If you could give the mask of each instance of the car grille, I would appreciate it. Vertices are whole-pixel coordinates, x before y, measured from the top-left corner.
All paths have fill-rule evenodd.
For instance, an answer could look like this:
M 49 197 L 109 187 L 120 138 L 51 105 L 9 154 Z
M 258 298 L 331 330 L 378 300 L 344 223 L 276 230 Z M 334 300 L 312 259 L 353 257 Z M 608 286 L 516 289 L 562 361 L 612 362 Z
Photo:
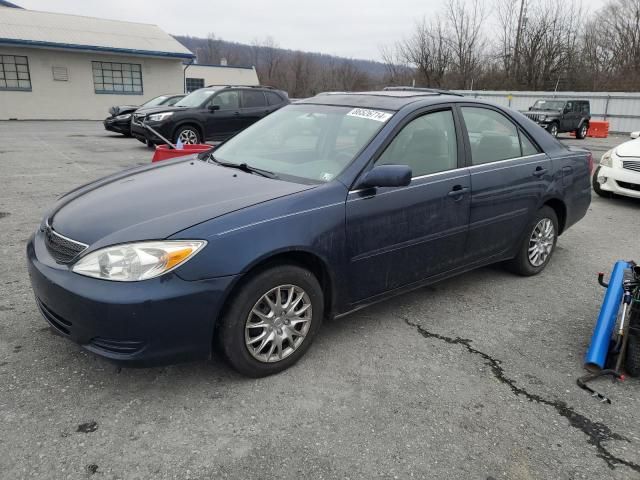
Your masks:
M 69 239 L 57 233 L 47 224 L 44 230 L 45 240 L 45 244 L 48 251 L 57 263 L 68 264 L 89 246 L 88 245 Z
M 639 191 L 640 191 L 640 185 L 626 182 L 618 181 L 616 181 L 618 185 L 622 188 L 630 190 Z
M 628 161 L 623 161 L 622 164 L 624 169 L 632 170 L 638 172 L 640 172 L 640 161 L 634 160 L 630 160 Z
M 63 318 L 54 312 L 48 307 L 38 298 L 36 298 L 37 304 L 42 314 L 51 326 L 57 331 L 67 336 L 70 335 L 70 329 L 73 324 L 69 321 Z
M 543 114 L 539 114 L 533 113 L 524 112 L 525 117 L 526 116 L 533 121 L 539 123 L 544 115 Z

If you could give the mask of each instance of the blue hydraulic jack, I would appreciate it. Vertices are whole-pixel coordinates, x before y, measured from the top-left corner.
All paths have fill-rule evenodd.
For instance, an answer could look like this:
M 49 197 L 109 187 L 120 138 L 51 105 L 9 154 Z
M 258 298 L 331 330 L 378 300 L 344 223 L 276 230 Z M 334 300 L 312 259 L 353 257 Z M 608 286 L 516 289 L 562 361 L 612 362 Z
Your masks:
M 614 266 L 609 282 L 605 282 L 603 273 L 598 273 L 598 281 L 600 285 L 607 289 L 602 306 L 585 359 L 585 367 L 593 372 L 578 379 L 576 384 L 604 403 L 612 403 L 609 398 L 590 387 L 587 383 L 597 378 L 611 376 L 613 381 L 622 381 L 626 378 L 623 370 L 629 337 L 629 330 L 630 318 L 637 316 L 640 306 L 640 267 L 633 262 L 619 261 Z M 620 306 L 623 310 L 619 316 Z

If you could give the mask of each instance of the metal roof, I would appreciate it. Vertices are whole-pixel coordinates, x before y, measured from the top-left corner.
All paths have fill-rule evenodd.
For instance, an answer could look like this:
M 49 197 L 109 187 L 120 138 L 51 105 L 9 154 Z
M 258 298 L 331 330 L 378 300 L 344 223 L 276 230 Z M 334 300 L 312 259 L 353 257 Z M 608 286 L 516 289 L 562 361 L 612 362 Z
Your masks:
M 439 103 L 445 101 L 460 101 L 461 97 L 457 95 L 440 94 L 435 92 L 411 91 L 395 90 L 397 91 L 344 92 L 327 92 L 302 100 L 295 102 L 298 104 L 314 104 L 357 107 L 368 108 L 377 108 L 395 111 L 399 110 L 406 105 L 417 101 L 426 100 L 431 100 L 435 103 Z
M 180 58 L 194 58 L 194 54 L 168 34 L 155 25 L 127 22 L 73 15 L 35 11 L 13 8 L 2 8 L 0 12 L 0 44 L 96 51 L 137 55 Z

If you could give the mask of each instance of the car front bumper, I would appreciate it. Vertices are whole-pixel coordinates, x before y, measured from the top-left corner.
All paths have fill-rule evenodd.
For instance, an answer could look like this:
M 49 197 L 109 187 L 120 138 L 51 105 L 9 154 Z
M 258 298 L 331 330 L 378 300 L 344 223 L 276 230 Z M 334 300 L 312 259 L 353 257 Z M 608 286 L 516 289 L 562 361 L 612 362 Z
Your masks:
M 123 120 L 117 120 L 114 118 L 108 118 L 103 121 L 103 124 L 106 130 L 127 135 L 131 133 L 131 119 Z
M 27 246 L 28 269 L 37 304 L 43 316 L 56 331 L 86 349 L 115 362 L 131 367 L 159 365 L 208 358 L 211 354 L 214 326 L 227 292 L 236 277 L 231 276 L 199 281 L 184 281 L 175 271 L 154 279 L 137 282 L 116 282 L 90 278 L 72 272 L 68 266 L 55 263 L 44 243 L 44 236 L 39 230 L 30 240 Z
M 599 166 L 595 173 L 596 179 L 602 190 L 629 197 L 640 198 L 640 172 L 638 172 L 618 167 Z
M 131 126 L 131 132 L 134 137 L 140 141 L 144 143 L 150 142 L 154 144 L 165 144 L 164 140 L 158 137 L 138 123 L 133 122 Z M 162 123 L 158 123 L 156 124 L 150 124 L 151 127 L 166 138 L 171 140 L 171 133 L 168 128 L 166 124 Z

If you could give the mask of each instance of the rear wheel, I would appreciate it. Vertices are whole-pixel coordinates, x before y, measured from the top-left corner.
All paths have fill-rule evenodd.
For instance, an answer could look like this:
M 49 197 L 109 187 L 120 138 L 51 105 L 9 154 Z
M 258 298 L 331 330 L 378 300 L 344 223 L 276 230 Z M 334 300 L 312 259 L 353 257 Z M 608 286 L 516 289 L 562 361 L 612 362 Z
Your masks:
M 175 143 L 181 142 L 183 144 L 197 144 L 201 143 L 200 133 L 194 126 L 188 125 L 189 126 L 180 127 L 177 131 L 175 137 Z
M 515 273 L 525 276 L 531 276 L 540 273 L 550 261 L 556 246 L 558 234 L 558 220 L 555 212 L 551 207 L 545 206 L 537 212 L 534 218 L 527 227 L 525 236 L 522 242 L 517 256 L 506 265 Z
M 575 133 L 577 139 L 582 139 L 586 138 L 588 130 L 588 126 L 586 123 L 582 123 L 584 124 L 578 128 Z
M 307 270 L 294 265 L 281 265 L 260 272 L 246 282 L 232 300 L 222 319 L 221 327 L 218 331 L 220 347 L 231 366 L 242 374 L 253 377 L 262 377 L 277 373 L 291 366 L 302 357 L 310 346 L 322 323 L 324 299 L 321 287 L 315 276 Z

